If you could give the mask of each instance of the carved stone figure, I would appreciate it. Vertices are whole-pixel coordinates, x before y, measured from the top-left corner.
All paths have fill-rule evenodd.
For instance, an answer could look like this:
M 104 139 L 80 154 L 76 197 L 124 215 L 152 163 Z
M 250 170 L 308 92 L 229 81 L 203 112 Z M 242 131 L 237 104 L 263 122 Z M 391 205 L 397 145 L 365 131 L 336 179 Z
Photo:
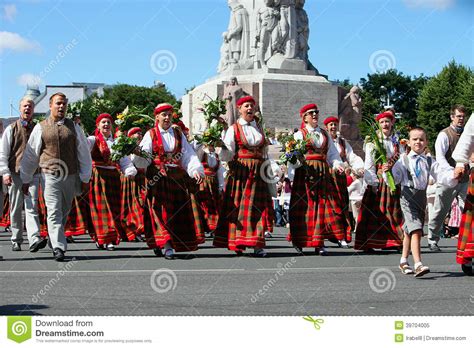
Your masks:
M 241 60 L 249 59 L 250 53 L 250 42 L 249 33 L 250 29 L 249 24 L 249 17 L 245 7 L 236 0 L 228 0 L 228 4 L 232 12 L 228 29 L 224 36 L 225 40 L 229 42 L 230 46 L 230 64 L 236 64 Z
M 257 16 L 256 32 L 257 34 L 256 38 L 257 56 L 261 67 L 266 66 L 266 62 L 270 59 L 276 50 L 280 37 L 280 32 L 278 24 L 280 19 L 280 12 L 275 3 L 275 0 L 265 0 L 265 7 L 263 7 L 258 11 Z
M 224 91 L 223 97 L 226 101 L 226 113 L 225 118 L 228 125 L 231 126 L 236 122 L 239 117 L 239 115 L 236 104 L 236 101 L 240 98 L 245 94 L 243 90 L 239 85 L 236 77 L 231 77 L 231 82 L 225 86 Z
M 344 138 L 348 140 L 358 140 L 360 136 L 358 126 L 362 119 L 362 100 L 359 94 L 360 90 L 358 86 L 353 86 L 341 102 L 341 106 L 339 115 L 340 123 L 340 131 Z
M 296 10 L 297 24 L 297 48 L 296 46 L 297 56 L 301 59 L 307 62 L 308 58 L 308 52 L 309 48 L 308 44 L 309 34 L 309 23 L 308 16 L 306 12 L 303 8 L 306 0 L 296 0 L 296 4 L 295 6 Z
M 280 0 L 280 15 L 281 13 L 280 27 L 282 35 L 281 46 L 284 52 L 284 56 L 287 58 L 296 58 L 297 56 L 296 48 L 297 32 L 296 17 L 295 4 L 296 0 Z

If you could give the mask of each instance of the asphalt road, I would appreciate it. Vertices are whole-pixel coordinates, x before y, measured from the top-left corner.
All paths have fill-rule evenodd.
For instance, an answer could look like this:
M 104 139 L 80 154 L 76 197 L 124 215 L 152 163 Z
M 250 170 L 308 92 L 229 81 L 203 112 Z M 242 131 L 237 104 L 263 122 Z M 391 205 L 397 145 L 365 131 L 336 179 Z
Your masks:
M 430 266 L 432 273 L 420 278 L 401 274 L 398 268 L 400 253 L 383 251 L 373 255 L 360 254 L 350 249 L 341 249 L 329 243 L 329 256 L 321 256 L 310 253 L 300 257 L 285 239 L 286 229 L 278 227 L 266 246 L 270 257 L 263 259 L 246 255 L 238 257 L 228 250 L 212 248 L 210 239 L 197 252 L 179 254 L 176 260 L 159 259 L 142 243 L 123 243 L 114 251 L 98 250 L 86 235 L 76 238 L 77 242 L 68 245 L 67 262 L 59 263 L 53 260 L 51 251 L 48 247 L 35 254 L 28 251 L 25 244 L 22 252 L 12 252 L 8 234 L 0 232 L 0 252 L 4 259 L 0 264 L 0 314 L 7 315 L 397 315 L 474 315 L 474 278 L 465 276 L 455 262 L 456 240 L 443 239 L 440 244 L 443 253 L 431 253 L 425 246 L 422 251 L 424 264 Z

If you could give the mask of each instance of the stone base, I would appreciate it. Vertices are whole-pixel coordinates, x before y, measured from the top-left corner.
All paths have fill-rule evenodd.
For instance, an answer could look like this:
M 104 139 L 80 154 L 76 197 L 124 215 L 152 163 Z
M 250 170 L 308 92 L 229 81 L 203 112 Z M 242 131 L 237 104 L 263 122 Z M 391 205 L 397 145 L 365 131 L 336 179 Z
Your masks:
M 254 96 L 260 108 L 267 128 L 290 129 L 300 127 L 301 119 L 299 115 L 299 109 L 304 105 L 310 103 L 317 103 L 321 112 L 319 122 L 321 126 L 326 117 L 338 114 L 339 99 L 337 86 L 333 85 L 323 76 L 315 76 L 314 71 L 307 71 L 294 74 L 282 73 L 287 71 L 279 70 L 280 74 L 268 72 L 271 68 L 266 69 L 242 71 L 233 75 L 218 76 L 195 88 L 182 98 L 182 104 L 183 120 L 193 134 L 198 134 L 203 132 L 206 126 L 203 118 L 203 114 L 197 110 L 210 98 L 222 97 L 225 84 L 229 82 L 231 76 L 236 76 L 239 84 L 245 92 Z

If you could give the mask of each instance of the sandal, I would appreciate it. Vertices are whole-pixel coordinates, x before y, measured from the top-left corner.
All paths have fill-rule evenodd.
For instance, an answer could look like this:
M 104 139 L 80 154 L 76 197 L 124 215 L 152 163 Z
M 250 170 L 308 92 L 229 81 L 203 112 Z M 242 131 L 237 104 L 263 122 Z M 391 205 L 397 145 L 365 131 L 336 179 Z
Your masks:
M 420 277 L 430 272 L 430 271 L 429 267 L 422 265 L 421 265 L 417 267 L 415 271 L 415 277 Z
M 408 263 L 401 263 L 399 266 L 400 271 L 401 269 L 402 274 L 408 275 L 409 274 L 413 274 L 414 272 L 412 268 L 410 267 Z

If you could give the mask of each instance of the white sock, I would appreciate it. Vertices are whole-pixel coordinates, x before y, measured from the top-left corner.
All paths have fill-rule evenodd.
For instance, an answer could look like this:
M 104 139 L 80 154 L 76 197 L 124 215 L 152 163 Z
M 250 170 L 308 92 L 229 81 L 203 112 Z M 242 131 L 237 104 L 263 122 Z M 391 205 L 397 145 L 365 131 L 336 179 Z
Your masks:
M 415 269 L 419 267 L 420 266 L 422 266 L 422 263 L 421 262 L 417 262 L 416 264 L 415 262 L 415 266 L 414 264 Z
M 407 263 L 408 263 L 408 259 L 404 257 L 401 257 L 400 260 L 400 264 Z

